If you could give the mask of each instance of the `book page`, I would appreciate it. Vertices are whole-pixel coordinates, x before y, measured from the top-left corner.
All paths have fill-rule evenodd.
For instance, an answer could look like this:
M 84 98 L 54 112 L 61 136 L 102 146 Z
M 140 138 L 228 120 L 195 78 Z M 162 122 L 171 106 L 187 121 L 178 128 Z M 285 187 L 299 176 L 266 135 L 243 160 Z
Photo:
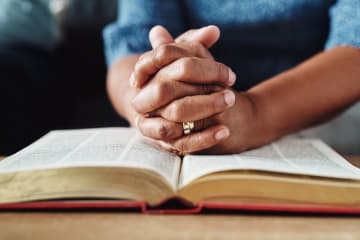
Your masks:
M 224 155 L 189 155 L 184 158 L 180 176 L 179 187 L 182 187 L 199 177 L 216 172 L 231 170 L 249 170 L 275 172 L 281 173 L 309 175 L 313 176 L 352 179 L 360 180 L 360 170 L 349 163 L 325 144 L 319 140 L 303 139 L 283 139 L 260 148 L 244 152 L 240 154 Z
M 141 168 L 155 171 L 161 175 L 176 189 L 177 182 L 180 169 L 181 159 L 174 154 L 169 153 L 161 149 L 145 138 L 140 135 L 135 129 L 127 128 L 103 128 L 101 129 L 67 130 L 51 132 L 26 148 L 4 160 L 0 162 L 0 172 L 12 172 L 16 171 L 55 168 L 66 167 L 86 167 L 90 166 L 109 167 L 128 167 Z

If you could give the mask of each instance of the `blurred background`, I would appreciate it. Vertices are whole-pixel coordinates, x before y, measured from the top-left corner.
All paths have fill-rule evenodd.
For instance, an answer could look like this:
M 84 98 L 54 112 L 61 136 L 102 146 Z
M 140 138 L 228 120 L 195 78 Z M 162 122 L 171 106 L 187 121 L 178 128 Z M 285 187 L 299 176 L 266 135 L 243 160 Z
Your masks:
M 51 130 L 57 129 L 81 128 L 111 126 L 125 126 L 126 122 L 115 113 L 108 100 L 105 89 L 106 70 L 101 31 L 104 26 L 116 18 L 117 10 L 117 0 L 0 0 L 0 155 L 8 155 L 22 148 Z M 340 116 L 326 124 L 312 129 L 306 130 L 296 135 L 308 137 L 320 137 L 337 150 L 344 154 L 360 154 L 360 102 Z
M 25 146 L 52 129 L 79 128 L 109 126 L 119 126 L 127 123 L 116 115 L 107 98 L 105 88 L 106 71 L 101 32 L 104 25 L 116 18 L 117 0 L 0 0 L 0 155 L 7 155 Z

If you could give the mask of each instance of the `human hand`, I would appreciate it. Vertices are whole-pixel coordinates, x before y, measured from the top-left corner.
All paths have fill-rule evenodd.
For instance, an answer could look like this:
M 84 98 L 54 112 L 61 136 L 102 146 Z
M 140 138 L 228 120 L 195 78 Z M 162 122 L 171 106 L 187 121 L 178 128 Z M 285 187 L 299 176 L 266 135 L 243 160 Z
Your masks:
M 221 111 L 217 114 L 206 114 L 217 109 L 216 100 L 202 96 L 197 96 L 190 100 L 187 98 L 176 100 L 163 108 L 159 111 L 157 117 L 150 117 L 138 116 L 136 125 L 144 135 L 157 140 L 158 144 L 169 151 L 175 152 L 180 155 L 191 153 L 218 154 L 236 153 L 265 144 L 273 139 L 266 130 L 260 120 L 259 114 L 253 101 L 253 97 L 245 92 L 233 92 L 235 96 L 233 99 L 235 102 L 225 110 Z M 182 124 L 183 121 L 194 121 L 195 127 L 192 133 L 184 136 Z M 220 99 L 219 95 L 216 99 Z M 232 90 L 225 90 L 230 92 Z
M 138 54 L 133 54 L 120 59 L 110 66 L 107 76 L 107 91 L 112 104 L 117 112 L 122 116 L 127 119 L 132 126 L 135 126 L 135 117 L 140 114 L 135 111 L 131 103 L 135 96 L 138 94 L 139 90 L 142 86 L 138 86 L 138 88 L 131 87 L 128 82 L 129 82 L 130 77 L 134 71 L 135 66 L 139 59 L 140 55 Z M 190 40 L 198 43 L 198 48 L 196 48 L 196 44 L 192 44 L 193 49 L 200 49 L 198 56 L 206 57 L 212 59 L 211 54 L 207 51 L 206 47 L 209 47 L 216 42 L 219 36 L 219 30 L 213 26 L 203 28 L 199 31 L 191 30 L 174 39 L 170 35 L 163 27 L 154 27 L 150 33 L 150 37 L 153 48 L 156 48 L 161 45 L 172 43 L 182 43 L 186 40 Z M 143 85 L 156 74 L 149 74 L 143 78 Z M 217 90 L 216 88 L 212 88 L 209 86 L 204 86 L 203 88 L 204 92 Z M 205 47 L 199 45 L 200 42 Z M 201 88 L 199 84 L 195 85 Z M 142 58 L 145 60 L 150 58 Z M 154 71 L 158 71 L 156 68 Z
M 201 151 L 209 153 L 222 153 L 235 152 L 247 149 L 249 140 L 245 141 L 241 137 L 249 136 L 250 125 L 247 121 L 253 124 L 254 113 L 251 102 L 245 94 L 237 94 L 239 98 L 235 108 L 235 93 L 215 86 L 217 83 L 225 88 L 231 86 L 235 78 L 229 70 L 227 76 L 228 84 L 224 82 L 226 74 L 223 65 L 215 62 L 206 49 L 201 44 L 185 41 L 192 36 L 202 36 L 195 30 L 182 35 L 176 44 L 170 42 L 167 32 L 162 32 L 162 42 L 167 43 L 143 55 L 137 63 L 132 78 L 133 84 L 140 88 L 145 85 L 133 102 L 133 106 L 142 115 L 138 116 L 136 125 L 144 135 L 157 140 L 162 147 L 182 154 Z M 181 122 L 195 121 L 195 133 L 184 136 Z M 152 45 L 156 47 L 160 41 L 156 41 L 157 38 L 150 34 Z M 193 84 L 202 84 L 202 88 L 195 90 Z M 246 123 L 242 131 L 236 131 L 242 123 Z M 177 76 L 172 75 L 177 69 L 182 69 Z M 155 77 L 148 82 L 154 73 Z M 217 71 L 213 72 L 214 66 Z M 217 40 L 218 36 L 212 39 Z M 241 111 L 237 111 L 240 106 Z M 217 90 L 220 92 L 212 93 Z
M 198 43 L 187 43 L 182 43 L 170 44 L 161 46 L 141 56 L 135 66 L 133 77 L 136 86 L 140 88 L 137 96 L 133 99 L 132 104 L 136 111 L 141 114 L 148 114 L 168 104 L 176 99 L 198 95 L 207 95 L 231 86 L 234 84 L 236 77 L 230 68 L 221 63 L 215 61 L 204 47 Z M 147 80 L 151 77 L 151 81 Z
M 223 64 L 214 61 L 211 55 L 203 45 L 209 47 L 215 43 L 219 36 L 218 28 L 211 26 L 196 30 L 191 30 L 181 35 L 177 39 L 173 40 L 169 33 L 163 27 L 154 27 L 150 32 L 150 40 L 155 49 L 146 53 L 141 56 L 135 65 L 133 74 L 131 78 L 134 85 L 141 89 L 132 102 L 134 107 L 139 114 L 148 114 L 167 104 L 176 99 L 189 96 L 209 94 L 223 89 L 232 85 L 235 81 L 236 76 L 231 70 Z M 153 80 L 149 81 L 150 77 Z
M 208 49 L 219 40 L 220 32 L 216 26 L 209 26 L 194 30 L 189 30 L 175 39 L 171 35 L 163 26 L 154 26 L 149 33 L 149 37 L 153 50 L 147 52 L 141 55 L 138 60 L 130 77 L 130 85 L 139 89 L 149 81 L 153 75 L 159 71 L 163 67 L 173 62 L 174 61 L 184 57 L 194 57 L 214 59 Z

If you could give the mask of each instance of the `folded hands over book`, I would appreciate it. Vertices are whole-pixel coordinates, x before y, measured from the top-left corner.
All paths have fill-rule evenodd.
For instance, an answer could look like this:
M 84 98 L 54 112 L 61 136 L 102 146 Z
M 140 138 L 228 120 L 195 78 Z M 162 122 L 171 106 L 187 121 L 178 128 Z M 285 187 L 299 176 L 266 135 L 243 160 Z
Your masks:
M 48 208 L 60 207 L 65 208 L 76 202 L 77 208 L 108 207 L 119 209 L 139 204 L 167 208 L 164 202 L 170 199 L 182 199 L 188 208 L 200 210 L 205 204 L 211 208 L 252 210 L 345 213 L 360 214 L 360 171 L 319 140 L 286 138 L 256 149 L 237 154 L 217 155 L 186 155 L 182 158 L 164 150 L 131 128 L 104 128 L 102 129 L 89 129 L 52 131 L 29 146 L 0 162 L 0 211 L 17 208 L 27 209 L 36 206 Z
M 108 88 L 110 97 L 117 111 L 128 119 L 130 123 L 138 128 L 142 134 L 153 139 L 163 147 L 168 150 L 183 154 L 195 152 L 208 153 L 233 153 L 260 146 L 288 134 L 325 120 L 360 98 L 360 90 L 358 86 L 356 74 L 350 74 L 340 87 L 336 84 L 341 76 L 339 72 L 358 73 L 357 65 L 360 61 L 360 50 L 347 47 L 339 47 L 316 55 L 298 66 L 277 75 L 245 91 L 237 91 L 231 88 L 237 79 L 230 67 L 216 61 L 208 49 L 219 40 L 220 32 L 217 27 L 211 26 L 185 32 L 175 39 L 163 27 L 157 26 L 151 30 L 149 36 L 153 50 L 140 55 L 126 57 L 110 68 L 108 79 Z M 195 128 L 191 135 L 183 135 L 182 122 L 195 121 Z M 118 78 L 124 81 L 129 80 L 130 84 L 119 83 Z M 119 94 L 120 89 L 124 94 Z
M 219 38 L 219 30 L 213 26 L 203 28 L 199 30 L 189 30 L 174 40 L 164 28 L 157 26 L 150 33 L 150 41 L 154 49 L 141 55 L 135 65 L 134 70 L 130 78 L 130 84 L 140 90 L 132 101 L 132 105 L 138 114 L 134 123 L 142 133 L 142 134 L 155 140 L 164 148 L 182 154 L 193 152 L 217 153 L 222 152 L 237 152 L 265 143 L 270 139 L 265 137 L 265 133 L 260 122 L 250 96 L 245 92 L 238 92 L 231 89 L 236 80 L 236 75 L 228 66 L 215 60 L 207 48 L 211 47 Z M 195 121 L 195 128 L 192 134 L 184 136 L 182 122 Z M 254 135 L 263 137 L 250 144 L 249 139 L 253 139 Z

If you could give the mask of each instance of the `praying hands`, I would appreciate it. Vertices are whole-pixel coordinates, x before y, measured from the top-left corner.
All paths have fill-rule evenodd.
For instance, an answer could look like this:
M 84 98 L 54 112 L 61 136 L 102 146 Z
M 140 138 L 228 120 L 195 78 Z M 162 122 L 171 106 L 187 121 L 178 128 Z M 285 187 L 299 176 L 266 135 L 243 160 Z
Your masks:
M 219 29 L 213 26 L 195 30 L 191 30 L 174 39 L 164 28 L 158 26 L 153 28 L 149 35 L 153 50 L 141 55 L 135 65 L 134 70 L 130 78 L 130 84 L 140 90 L 132 101 L 132 105 L 138 114 L 134 123 L 142 134 L 155 140 L 162 146 L 170 151 L 174 151 L 180 154 L 195 152 L 230 152 L 242 150 L 258 145 L 249 139 L 253 139 L 259 142 L 254 136 L 257 132 L 262 131 L 258 136 L 264 136 L 264 131 L 261 127 L 262 125 L 256 115 L 256 110 L 251 96 L 244 92 L 238 92 L 230 89 L 237 78 L 231 68 L 214 60 L 207 48 L 211 47 L 219 38 Z M 192 129 L 184 129 L 185 123 L 191 123 Z M 265 137 L 260 143 L 266 142 Z
M 149 37 L 153 49 L 145 53 L 127 56 L 113 63 L 108 73 L 107 88 L 113 105 L 118 113 L 126 118 L 132 126 L 137 127 L 143 135 L 148 137 L 164 148 L 180 155 L 191 153 L 207 153 L 215 154 L 236 153 L 263 145 L 288 134 L 325 121 L 340 112 L 346 107 L 360 99 L 360 91 L 358 82 L 360 58 L 360 50 L 349 47 L 338 47 L 317 54 L 298 65 L 261 82 L 245 91 L 238 91 L 231 88 L 236 81 L 236 77 L 230 66 L 217 62 L 208 49 L 219 40 L 220 32 L 216 26 L 210 26 L 186 32 L 174 39 L 164 27 L 156 26 L 150 32 Z M 347 78 L 343 78 L 343 72 L 347 72 Z M 341 80 L 341 86 L 337 83 Z

